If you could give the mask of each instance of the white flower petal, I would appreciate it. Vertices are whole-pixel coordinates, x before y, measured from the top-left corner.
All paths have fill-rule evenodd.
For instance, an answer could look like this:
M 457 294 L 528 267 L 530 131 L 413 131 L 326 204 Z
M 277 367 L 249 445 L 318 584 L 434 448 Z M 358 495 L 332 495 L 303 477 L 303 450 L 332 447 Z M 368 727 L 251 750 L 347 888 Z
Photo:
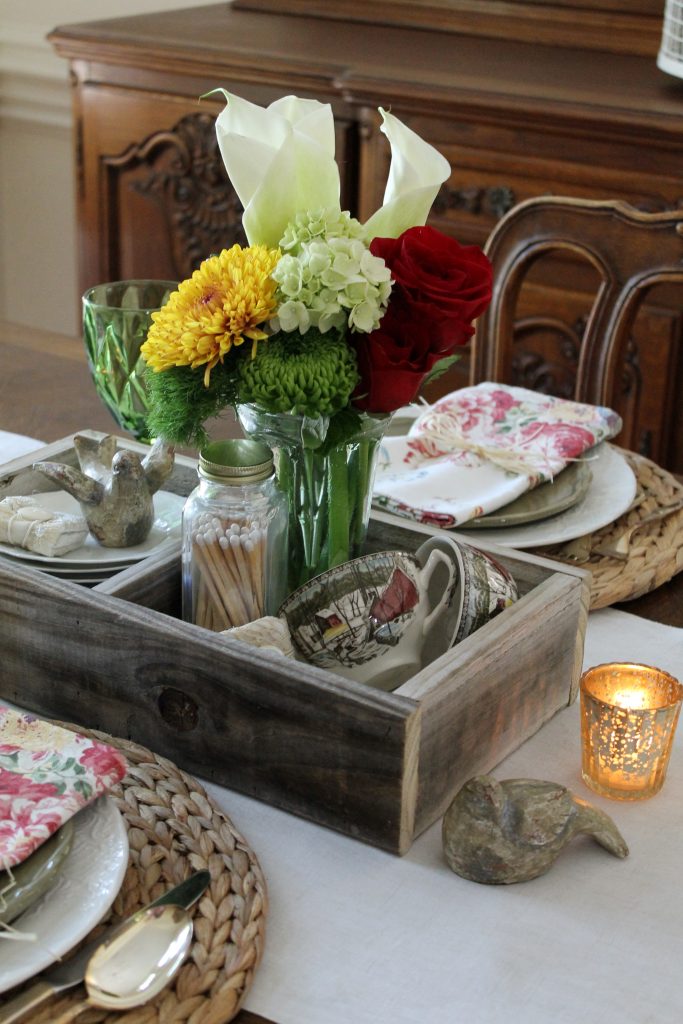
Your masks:
M 324 152 L 334 157 L 335 151 L 335 132 L 331 106 L 312 99 L 304 99 L 291 95 L 281 98 L 271 103 L 267 110 L 281 115 L 300 132 L 316 142 Z M 311 204 L 308 208 L 317 209 L 317 204 Z
M 334 125 L 331 107 L 313 100 L 301 100 L 296 97 L 284 97 L 265 109 L 223 91 L 228 104 L 215 121 L 218 143 L 231 182 L 244 206 L 243 226 L 250 244 L 265 244 L 275 248 L 289 224 L 301 210 L 331 208 L 339 210 L 340 183 L 338 170 L 334 157 Z
M 356 330 L 366 333 L 370 333 L 379 321 L 376 304 L 369 302 L 361 302 L 352 309 L 349 318 L 349 325 Z
M 390 171 L 385 192 L 383 206 L 364 224 L 370 237 L 397 237 L 407 228 L 424 224 L 440 186 L 450 175 L 450 164 L 441 154 L 393 115 L 379 108 L 383 119 L 381 129 L 390 142 L 392 155 Z

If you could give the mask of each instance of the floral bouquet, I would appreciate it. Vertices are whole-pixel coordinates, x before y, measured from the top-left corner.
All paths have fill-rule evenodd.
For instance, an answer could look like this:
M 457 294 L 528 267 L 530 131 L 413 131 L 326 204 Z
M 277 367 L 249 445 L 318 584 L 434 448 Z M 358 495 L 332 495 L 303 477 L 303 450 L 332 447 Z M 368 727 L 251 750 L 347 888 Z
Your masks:
M 245 432 L 275 449 L 279 481 L 290 501 L 290 585 L 295 586 L 359 553 L 366 533 L 377 449 L 394 411 L 414 400 L 423 384 L 453 363 L 491 297 L 491 265 L 478 247 L 464 245 L 425 224 L 432 202 L 451 170 L 445 158 L 389 112 L 380 111 L 393 156 L 383 205 L 364 225 L 341 209 L 331 106 L 289 96 L 264 109 L 225 92 L 227 105 L 216 121 L 217 137 L 227 172 L 244 207 L 243 224 L 249 247 L 235 246 L 207 259 L 156 314 L 142 351 L 148 365 L 149 431 L 172 442 L 202 446 L 208 441 L 204 421 L 233 405 Z

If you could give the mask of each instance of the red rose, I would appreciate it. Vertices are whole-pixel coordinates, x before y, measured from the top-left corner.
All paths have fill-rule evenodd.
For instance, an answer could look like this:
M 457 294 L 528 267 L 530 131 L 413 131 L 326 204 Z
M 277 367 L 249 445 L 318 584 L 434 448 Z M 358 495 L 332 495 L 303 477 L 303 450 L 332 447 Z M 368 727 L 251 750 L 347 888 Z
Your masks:
M 390 412 L 412 401 L 416 396 L 424 378 L 436 362 L 469 340 L 475 331 L 471 322 L 482 313 L 491 299 L 492 275 L 490 261 L 477 246 L 461 246 L 457 241 L 430 227 L 415 227 L 407 230 L 397 239 L 375 237 L 370 246 L 371 254 L 382 257 L 390 269 L 394 283 L 388 307 L 378 329 L 368 335 L 356 335 L 354 339 L 361 381 L 354 397 L 354 404 L 363 411 Z
M 377 413 L 390 412 L 410 403 L 417 395 L 425 376 L 446 353 L 433 348 L 434 339 L 428 326 L 421 322 L 413 323 L 394 313 L 390 307 L 383 318 L 379 328 L 370 334 L 355 334 L 350 337 L 355 347 L 360 381 L 353 399 L 356 408 Z
M 441 347 L 453 348 L 469 339 L 473 333 L 472 323 L 487 307 L 491 298 L 492 274 L 489 260 L 478 246 L 463 246 L 456 240 L 429 226 L 409 228 L 398 239 L 376 238 L 370 244 L 371 254 L 382 257 L 390 269 L 394 283 L 391 301 L 397 298 L 409 311 L 412 320 L 427 318 L 442 335 Z

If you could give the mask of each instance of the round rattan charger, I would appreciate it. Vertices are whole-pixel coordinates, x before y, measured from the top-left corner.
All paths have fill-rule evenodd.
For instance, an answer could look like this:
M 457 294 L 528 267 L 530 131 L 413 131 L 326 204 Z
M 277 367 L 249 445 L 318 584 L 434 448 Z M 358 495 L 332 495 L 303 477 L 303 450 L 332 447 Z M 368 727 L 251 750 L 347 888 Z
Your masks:
M 637 598 L 663 584 L 683 569 L 683 486 L 671 474 L 643 456 L 620 449 L 636 475 L 637 487 L 636 495 L 629 510 L 607 527 L 564 544 L 534 549 L 532 554 L 540 554 L 590 570 L 592 575 L 590 608 L 595 609 Z
M 127 825 L 130 850 L 129 865 L 120 891 L 108 915 L 91 936 L 110 920 L 123 919 L 156 898 L 196 870 L 209 869 L 212 878 L 209 887 L 193 911 L 194 937 L 190 953 L 171 985 L 152 1002 L 122 1014 L 89 1008 L 77 1017 L 78 1024 L 225 1024 L 235 1016 L 248 990 L 262 953 L 267 906 L 266 885 L 259 864 L 249 845 L 198 782 L 165 759 L 134 743 L 71 725 L 65 727 L 113 745 L 125 755 L 129 769 L 125 779 L 110 791 Z M 82 986 L 54 999 L 31 1017 L 31 1024 L 51 1024 L 83 998 Z

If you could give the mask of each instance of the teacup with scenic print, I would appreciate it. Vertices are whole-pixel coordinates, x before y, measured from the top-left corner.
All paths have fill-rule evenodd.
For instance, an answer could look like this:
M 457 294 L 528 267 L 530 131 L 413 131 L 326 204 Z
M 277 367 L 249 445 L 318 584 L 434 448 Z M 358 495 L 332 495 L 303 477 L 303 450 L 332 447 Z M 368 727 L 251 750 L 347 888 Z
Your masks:
M 394 690 L 424 666 L 428 638 L 445 616 L 452 596 L 456 570 L 453 560 L 441 551 L 434 550 L 422 565 L 414 555 L 401 551 L 382 551 L 364 555 L 329 570 L 300 587 L 282 605 L 278 614 L 287 622 L 297 654 L 314 665 L 383 690 Z M 437 593 L 430 584 L 438 569 L 442 578 Z

